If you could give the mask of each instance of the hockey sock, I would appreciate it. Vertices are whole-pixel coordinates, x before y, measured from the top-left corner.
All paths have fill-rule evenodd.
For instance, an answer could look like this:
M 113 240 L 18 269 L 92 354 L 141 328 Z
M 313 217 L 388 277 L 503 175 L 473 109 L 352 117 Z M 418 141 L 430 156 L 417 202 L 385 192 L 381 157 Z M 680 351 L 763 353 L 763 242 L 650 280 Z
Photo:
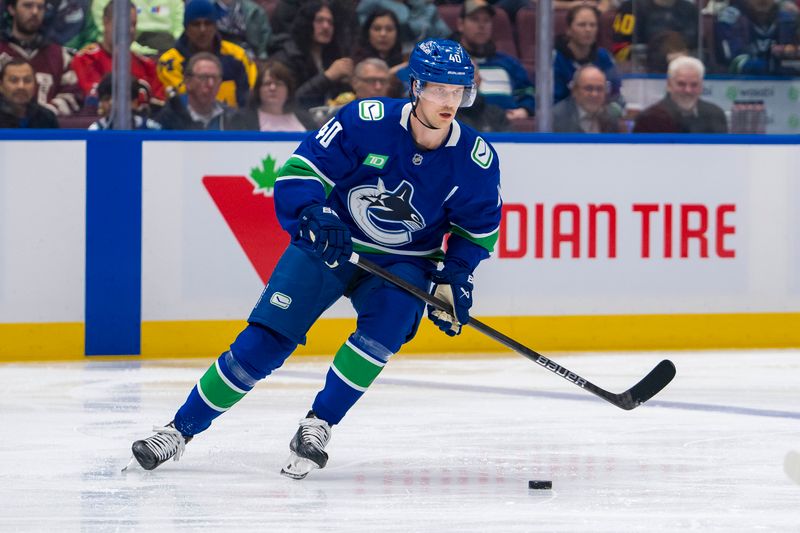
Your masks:
M 255 378 L 249 375 L 241 366 L 230 351 L 226 351 L 211 365 L 191 391 L 185 403 L 178 411 L 175 417 L 175 426 L 184 435 L 194 435 L 208 428 L 214 419 L 229 409 L 249 392 L 257 382 Z
M 324 388 L 316 396 L 312 409 L 317 416 L 332 425 L 339 423 L 348 411 L 364 393 L 381 371 L 393 353 L 376 341 L 365 336 L 357 330 L 348 339 L 336 354 L 327 374 Z
M 192 390 L 184 404 L 175 415 L 175 427 L 185 436 L 194 435 L 208 428 L 214 419 L 228 410 L 240 400 L 260 381 L 281 365 L 296 346 L 292 341 L 268 328 L 255 324 L 249 324 L 239 335 L 231 346 L 231 350 L 224 353 L 212 364 Z

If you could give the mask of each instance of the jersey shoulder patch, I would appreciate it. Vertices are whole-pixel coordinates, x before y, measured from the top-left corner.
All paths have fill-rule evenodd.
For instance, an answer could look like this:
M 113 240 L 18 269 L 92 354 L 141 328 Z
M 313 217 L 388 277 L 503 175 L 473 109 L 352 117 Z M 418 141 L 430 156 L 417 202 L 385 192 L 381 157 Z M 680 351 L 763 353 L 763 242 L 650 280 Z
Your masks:
M 368 121 L 375 121 L 382 120 L 385 115 L 384 104 L 379 100 L 374 100 L 371 99 L 367 100 L 362 100 L 358 102 L 358 115 L 361 120 Z
M 494 154 L 489 144 L 479 136 L 476 136 L 470 155 L 473 162 L 483 169 L 488 169 L 491 165 L 494 158 Z

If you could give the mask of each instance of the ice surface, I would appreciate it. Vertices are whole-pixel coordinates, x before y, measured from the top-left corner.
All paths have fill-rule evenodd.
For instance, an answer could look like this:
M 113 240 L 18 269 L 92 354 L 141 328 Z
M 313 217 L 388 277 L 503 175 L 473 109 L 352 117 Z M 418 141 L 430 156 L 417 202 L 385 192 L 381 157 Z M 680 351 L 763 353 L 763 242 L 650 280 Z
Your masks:
M 278 475 L 292 436 L 322 383 L 330 359 L 294 358 L 190 443 L 181 461 L 166 463 L 154 471 L 119 472 L 129 459 L 131 441 L 150 435 L 152 426 L 166 424 L 211 360 L 127 361 L 88 360 L 80 363 L 0 364 L 0 531 L 219 531 L 246 528 L 256 531 L 428 532 L 465 531 L 629 532 L 634 531 L 800 531 L 800 487 L 790 479 L 784 463 L 800 446 L 800 351 L 553 355 L 553 359 L 600 386 L 617 393 L 631 386 L 666 356 L 679 368 L 675 381 L 649 403 L 626 413 L 518 356 L 442 357 L 396 356 L 343 423 L 333 429 L 328 467 L 299 482 Z M 528 490 L 528 479 L 552 479 L 551 491 Z

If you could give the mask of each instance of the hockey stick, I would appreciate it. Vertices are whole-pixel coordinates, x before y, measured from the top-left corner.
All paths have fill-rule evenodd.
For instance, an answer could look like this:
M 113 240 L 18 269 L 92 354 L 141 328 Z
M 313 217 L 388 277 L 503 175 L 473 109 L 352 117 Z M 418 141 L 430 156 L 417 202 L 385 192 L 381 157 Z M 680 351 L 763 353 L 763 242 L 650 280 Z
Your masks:
M 627 391 L 619 394 L 614 394 L 599 387 L 555 362 L 474 318 L 470 317 L 470 321 L 466 324 L 552 372 L 622 409 L 631 410 L 650 399 L 664 388 L 674 378 L 676 371 L 674 364 L 668 360 L 663 360 L 641 380 Z M 394 284 L 421 299 L 425 303 L 452 314 L 450 306 L 445 302 L 366 259 L 362 258 L 354 251 L 349 261 L 366 271 Z

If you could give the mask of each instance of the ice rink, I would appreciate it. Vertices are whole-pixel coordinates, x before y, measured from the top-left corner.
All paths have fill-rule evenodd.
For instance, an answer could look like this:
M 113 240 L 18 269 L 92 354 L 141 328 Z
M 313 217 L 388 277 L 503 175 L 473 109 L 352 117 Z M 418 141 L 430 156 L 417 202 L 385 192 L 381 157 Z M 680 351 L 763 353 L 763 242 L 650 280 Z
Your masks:
M 190 443 L 183 458 L 147 473 L 138 468 L 123 474 L 132 441 L 150 435 L 153 424 L 166 424 L 211 360 L 92 360 L 70 363 L 1 364 L 2 393 L 0 401 L 0 531 L 258 531 L 417 532 L 465 531 L 620 532 L 643 531 L 800 532 L 800 489 L 784 468 L 784 459 L 800 449 L 800 351 L 707 352 L 552 355 L 553 359 L 600 386 L 618 393 L 631 386 L 666 356 L 674 361 L 679 371 L 673 383 L 647 404 L 627 413 L 514 354 L 464 358 L 396 356 L 342 424 L 333 429 L 328 467 L 296 482 L 277 473 L 288 454 L 288 443 L 321 384 L 330 359 L 296 357 Z M 528 490 L 528 479 L 553 480 L 553 490 Z

